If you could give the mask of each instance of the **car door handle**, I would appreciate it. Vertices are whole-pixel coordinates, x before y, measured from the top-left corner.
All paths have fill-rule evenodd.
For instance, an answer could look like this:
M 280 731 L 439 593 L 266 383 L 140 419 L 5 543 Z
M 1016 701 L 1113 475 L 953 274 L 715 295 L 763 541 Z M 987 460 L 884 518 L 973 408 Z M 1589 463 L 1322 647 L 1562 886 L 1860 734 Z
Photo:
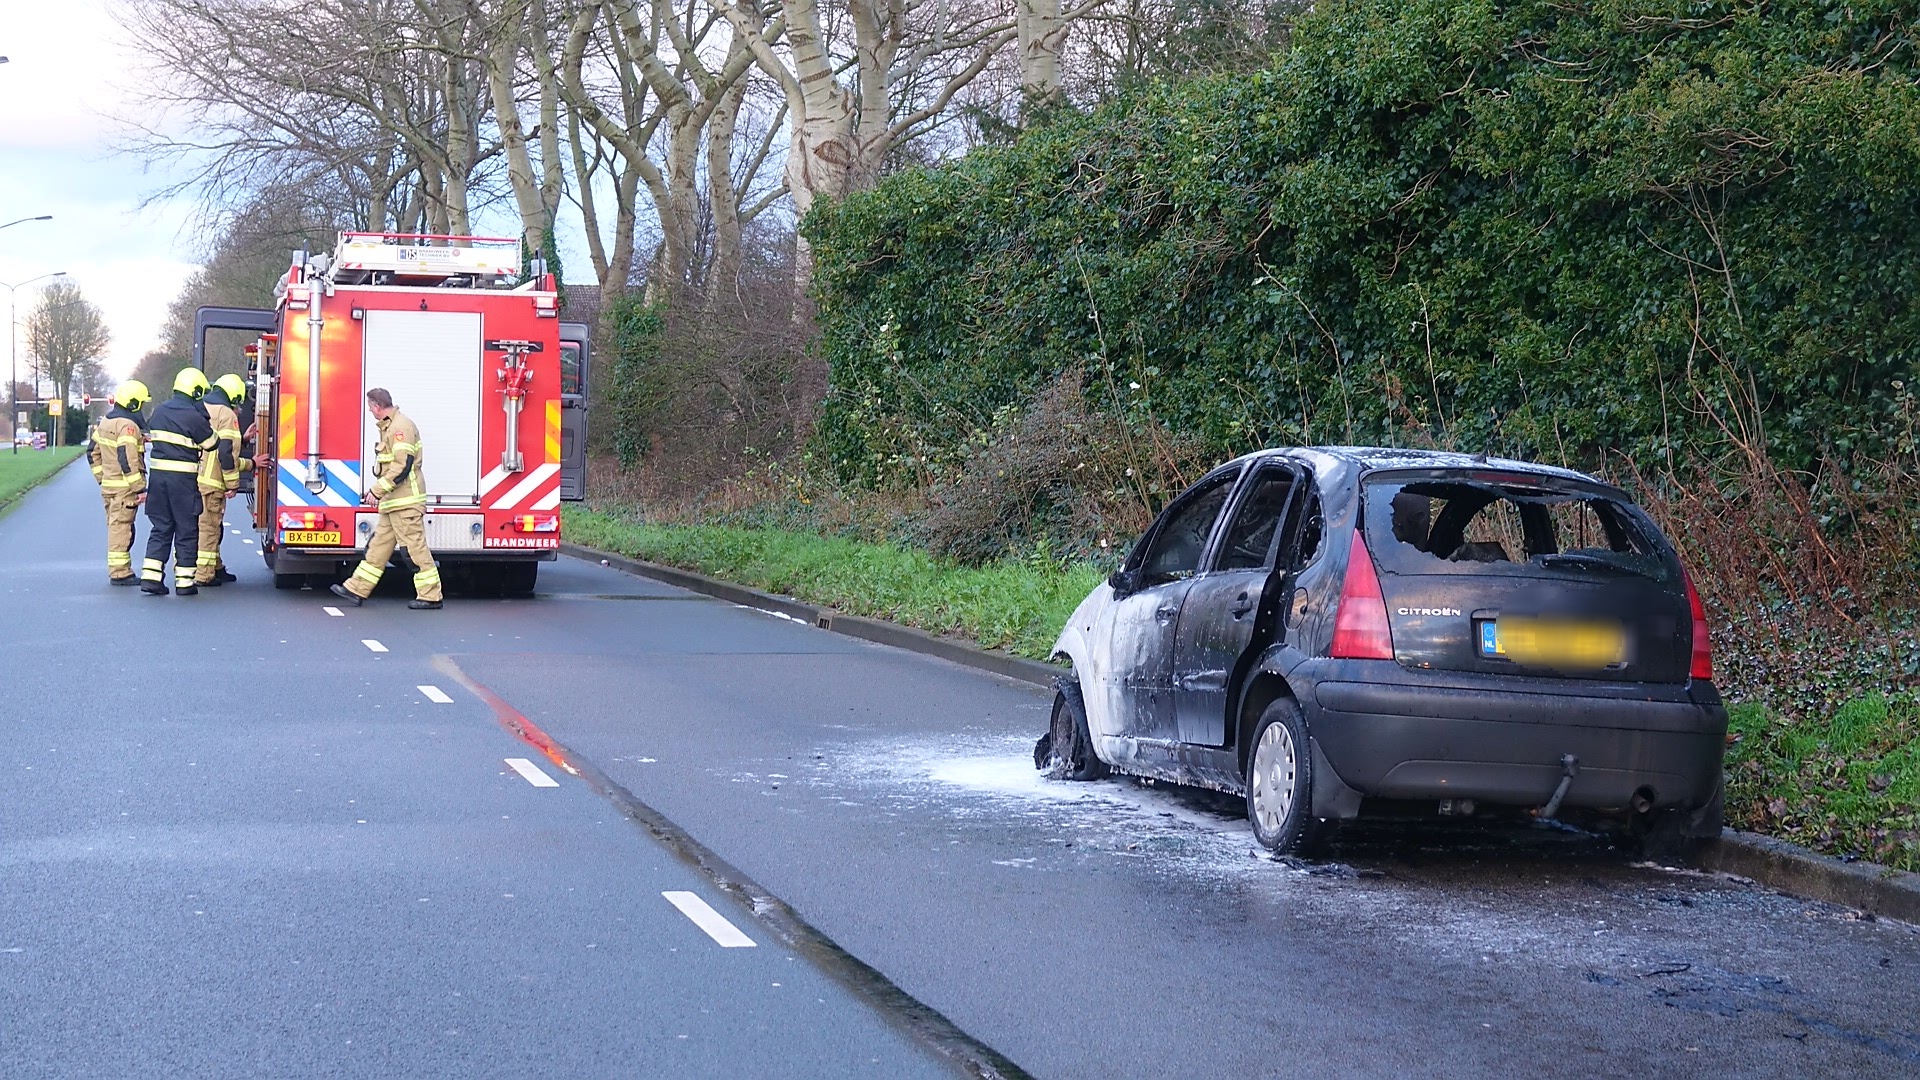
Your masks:
M 1178 607 L 1159 607 L 1155 612 L 1155 620 L 1162 625 L 1170 625 L 1175 619 L 1178 613 Z
M 1241 593 L 1229 610 L 1235 619 L 1240 619 L 1254 609 L 1255 605 L 1247 593 Z

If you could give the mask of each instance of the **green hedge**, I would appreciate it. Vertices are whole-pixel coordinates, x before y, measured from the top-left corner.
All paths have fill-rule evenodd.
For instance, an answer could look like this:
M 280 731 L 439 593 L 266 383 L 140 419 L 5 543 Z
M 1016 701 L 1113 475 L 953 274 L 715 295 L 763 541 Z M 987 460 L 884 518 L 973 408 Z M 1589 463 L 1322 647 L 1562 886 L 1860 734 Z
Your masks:
M 901 174 L 808 217 L 831 390 L 817 434 L 845 478 L 870 482 L 958 455 L 967 436 L 1062 372 L 1081 366 L 1101 407 L 1153 416 L 1223 452 L 1280 441 L 1434 443 L 1593 463 L 1612 451 L 1655 463 L 1676 449 L 1707 452 L 1745 435 L 1790 466 L 1881 452 L 1899 381 L 1913 377 L 1920 348 L 1920 102 L 1913 41 L 1920 3 L 1758 2 L 1331 0 L 1305 15 L 1273 71 L 1163 87 L 946 166 Z

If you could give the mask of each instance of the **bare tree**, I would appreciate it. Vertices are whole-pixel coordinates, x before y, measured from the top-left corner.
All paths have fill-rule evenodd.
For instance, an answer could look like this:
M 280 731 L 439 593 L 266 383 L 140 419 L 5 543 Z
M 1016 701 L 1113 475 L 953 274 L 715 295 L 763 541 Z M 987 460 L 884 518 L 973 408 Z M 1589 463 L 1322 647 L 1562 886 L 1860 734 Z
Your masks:
M 65 403 L 76 385 L 85 393 L 99 392 L 106 377 L 99 359 L 112 340 L 100 308 L 85 299 L 78 285 L 65 279 L 52 282 L 42 291 L 39 302 L 27 318 L 27 347 L 34 375 L 52 382 L 54 399 Z M 59 429 L 56 424 L 55 441 L 57 446 Z
M 1012 0 L 1011 5 L 917 0 L 840 0 L 844 7 L 825 6 L 816 0 L 709 0 L 733 25 L 760 68 L 778 83 L 786 99 L 789 133 L 785 180 L 797 214 L 804 215 L 818 199 L 836 199 L 874 184 L 897 145 L 926 133 L 949 117 L 949 107 L 1010 43 L 1017 42 L 1023 92 L 1033 102 L 1051 101 L 1060 88 L 1059 60 L 1069 24 L 1105 1 L 1093 0 L 1065 9 L 1058 0 Z M 810 257 L 803 243 L 795 266 L 803 281 L 810 273 Z
M 459 20 L 421 21 L 408 0 L 118 0 L 114 12 L 147 65 L 140 87 L 145 114 L 121 118 L 134 130 L 129 149 L 168 162 L 185 177 L 157 194 L 195 192 L 213 217 L 233 212 L 261 190 L 272 189 L 331 209 L 346 224 L 369 229 L 468 229 L 472 187 L 486 180 L 487 165 L 500 148 L 483 144 L 480 133 L 491 105 L 483 69 L 469 54 L 475 34 Z M 450 25 L 459 35 L 451 43 L 434 35 Z

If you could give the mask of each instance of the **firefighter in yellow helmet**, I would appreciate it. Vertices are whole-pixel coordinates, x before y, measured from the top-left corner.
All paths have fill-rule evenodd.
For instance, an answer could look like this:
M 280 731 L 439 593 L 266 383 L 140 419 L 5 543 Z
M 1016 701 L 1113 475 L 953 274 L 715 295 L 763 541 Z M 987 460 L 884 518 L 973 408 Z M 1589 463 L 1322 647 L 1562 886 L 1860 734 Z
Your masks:
M 146 386 L 138 381 L 127 381 L 114 390 L 112 408 L 95 428 L 88 453 L 90 468 L 100 486 L 107 520 L 107 561 L 110 585 L 131 586 L 138 582 L 131 563 L 131 551 L 138 507 L 146 498 L 145 457 L 146 427 L 141 412 L 151 396 Z
M 438 609 L 442 607 L 442 586 L 439 572 L 426 542 L 424 522 L 427 497 L 421 469 L 421 439 L 416 425 L 395 408 L 390 393 L 381 387 L 367 390 L 368 411 L 376 418 L 380 434 L 376 446 L 376 478 L 369 492 L 378 502 L 379 516 L 365 556 L 344 585 L 331 585 L 331 592 L 358 607 L 377 585 L 397 544 L 405 548 L 416 569 L 413 581 L 417 597 L 408 605 L 413 609 Z
M 198 548 L 194 579 L 195 586 L 215 587 L 238 577 L 225 569 L 220 550 L 224 533 L 226 504 L 238 491 L 241 473 L 252 468 L 252 460 L 241 456 L 242 436 L 237 411 L 246 396 L 246 384 L 240 376 L 230 373 L 221 375 L 206 393 L 203 400 L 216 441 L 216 448 L 202 456 L 197 482 L 202 504 L 198 527 Z
M 198 551 L 198 524 L 202 507 L 196 479 L 202 455 L 215 449 L 216 441 L 202 399 L 210 384 L 198 368 L 185 368 L 176 376 L 171 397 L 156 407 L 148 422 L 150 448 L 148 496 L 145 503 L 151 529 L 141 576 L 141 591 L 155 596 L 169 593 L 163 575 L 170 547 L 175 554 L 175 591 L 184 597 L 197 594 L 194 577 Z

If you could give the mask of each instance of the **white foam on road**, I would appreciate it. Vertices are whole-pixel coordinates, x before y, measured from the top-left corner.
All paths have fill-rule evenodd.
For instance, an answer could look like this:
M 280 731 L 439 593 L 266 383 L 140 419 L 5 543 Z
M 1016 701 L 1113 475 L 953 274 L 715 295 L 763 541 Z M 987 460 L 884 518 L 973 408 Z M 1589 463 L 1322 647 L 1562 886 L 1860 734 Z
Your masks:
M 756 947 L 756 943 L 716 911 L 695 893 L 682 891 L 666 891 L 661 895 L 718 944 L 724 948 Z
M 541 770 L 528 759 L 522 758 L 504 759 L 506 764 L 535 787 L 553 788 L 559 786 L 558 782 Z
M 387 647 L 376 639 L 362 639 L 362 644 L 366 646 L 369 650 L 375 653 L 385 653 L 389 651 Z
M 438 704 L 448 704 L 452 703 L 451 697 L 437 687 L 430 685 L 420 685 L 416 688 L 430 700 Z

